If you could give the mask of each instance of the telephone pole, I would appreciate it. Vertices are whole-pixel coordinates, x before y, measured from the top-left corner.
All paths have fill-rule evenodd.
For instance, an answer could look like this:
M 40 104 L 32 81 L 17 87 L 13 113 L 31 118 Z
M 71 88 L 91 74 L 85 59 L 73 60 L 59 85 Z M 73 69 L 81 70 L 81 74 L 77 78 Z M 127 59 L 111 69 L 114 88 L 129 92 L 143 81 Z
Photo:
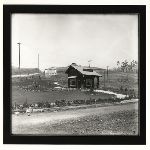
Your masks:
M 38 75 L 39 73 L 39 53 L 38 55 Z
M 108 81 L 108 67 L 110 66 L 107 66 L 107 83 Z
M 20 76 L 21 78 L 20 66 L 20 44 L 22 43 L 18 42 L 20 43 L 16 43 L 19 44 L 19 70 Z
M 104 71 L 104 90 L 105 88 L 105 69 Z

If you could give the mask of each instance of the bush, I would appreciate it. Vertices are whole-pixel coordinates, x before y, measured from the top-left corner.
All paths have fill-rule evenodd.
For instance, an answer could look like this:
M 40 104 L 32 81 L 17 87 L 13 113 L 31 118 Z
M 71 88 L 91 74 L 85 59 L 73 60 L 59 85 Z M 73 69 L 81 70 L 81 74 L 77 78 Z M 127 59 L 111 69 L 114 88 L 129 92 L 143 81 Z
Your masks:
M 23 105 L 24 108 L 28 108 L 29 107 L 29 103 L 28 105 L 25 101 Z
M 46 108 L 50 108 L 51 106 L 49 102 L 46 102 L 45 105 Z
M 97 103 L 104 102 L 106 100 L 99 98 L 97 101 Z
M 119 102 L 123 100 L 124 99 L 117 98 L 116 97 L 115 102 Z
M 120 91 L 123 91 L 122 85 L 120 88 Z
M 90 93 L 92 93 L 94 90 L 91 85 L 90 89 Z
M 44 103 L 42 102 L 38 102 L 38 107 L 42 108 L 44 105 Z

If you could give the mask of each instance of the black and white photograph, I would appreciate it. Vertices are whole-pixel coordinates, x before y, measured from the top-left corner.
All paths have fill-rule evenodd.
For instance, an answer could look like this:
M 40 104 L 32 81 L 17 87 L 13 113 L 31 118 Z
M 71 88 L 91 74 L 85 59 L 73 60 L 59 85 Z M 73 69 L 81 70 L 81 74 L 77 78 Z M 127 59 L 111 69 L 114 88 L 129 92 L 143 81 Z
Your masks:
M 13 13 L 11 16 L 11 83 L 12 81 L 11 117 L 12 121 L 11 128 L 12 135 L 74 135 L 80 136 L 85 135 L 130 135 L 137 136 L 140 134 L 139 125 L 140 124 L 139 117 L 139 14 L 58 14 L 22 13 Z

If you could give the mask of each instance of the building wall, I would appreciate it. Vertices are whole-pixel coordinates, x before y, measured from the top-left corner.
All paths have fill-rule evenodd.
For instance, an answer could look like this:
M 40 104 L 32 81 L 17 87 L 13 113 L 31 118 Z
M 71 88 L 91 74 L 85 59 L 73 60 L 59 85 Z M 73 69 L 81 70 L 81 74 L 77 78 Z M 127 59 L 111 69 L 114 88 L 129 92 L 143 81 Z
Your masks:
M 77 77 L 75 78 L 68 78 L 68 87 L 71 88 L 78 88 L 78 78 Z M 75 76 L 79 76 L 79 72 L 73 68 L 71 68 L 68 73 L 68 77 Z M 74 82 L 71 80 L 75 80 L 76 85 L 72 85 L 71 82 Z
M 71 88 L 90 88 L 91 87 L 88 83 L 89 81 L 94 89 L 94 76 L 87 76 L 80 74 L 76 75 L 78 74 L 72 74 L 74 75 L 70 75 L 69 77 L 74 76 L 78 76 L 75 78 L 68 78 L 68 87 Z M 75 80 L 76 85 L 75 85 L 70 84 L 74 81 L 73 80 Z

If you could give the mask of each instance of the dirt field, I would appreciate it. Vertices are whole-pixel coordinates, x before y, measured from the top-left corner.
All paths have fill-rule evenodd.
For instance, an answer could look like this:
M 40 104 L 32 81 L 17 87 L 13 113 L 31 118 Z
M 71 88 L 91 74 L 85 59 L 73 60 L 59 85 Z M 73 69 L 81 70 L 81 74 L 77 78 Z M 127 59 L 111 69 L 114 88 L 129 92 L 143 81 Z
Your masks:
M 137 135 L 138 133 L 138 103 L 130 103 L 128 104 L 119 105 L 113 106 L 103 107 L 93 108 L 74 110 L 59 112 L 53 112 L 49 113 L 49 112 L 45 113 L 31 114 L 31 116 L 27 116 L 27 114 L 19 115 L 20 116 L 12 115 L 12 133 L 15 134 L 35 134 L 62 135 L 93 135 L 97 134 L 98 135 L 106 135 L 104 134 L 113 135 Z

